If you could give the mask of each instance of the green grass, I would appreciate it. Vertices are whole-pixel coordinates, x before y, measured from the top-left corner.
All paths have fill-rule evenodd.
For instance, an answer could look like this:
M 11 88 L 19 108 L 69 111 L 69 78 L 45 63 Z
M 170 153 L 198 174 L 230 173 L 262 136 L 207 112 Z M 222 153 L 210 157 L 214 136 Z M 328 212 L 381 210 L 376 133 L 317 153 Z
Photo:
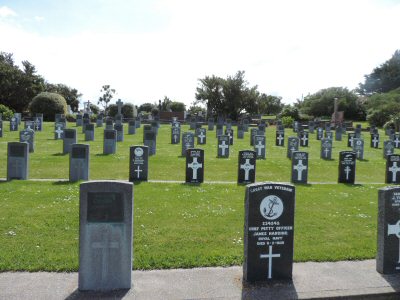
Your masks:
M 244 187 L 229 183 L 193 185 L 170 183 L 148 183 L 135 184 L 134 227 L 134 269 L 187 268 L 191 267 L 240 265 L 243 261 Z M 295 244 L 295 261 L 330 261 L 375 258 L 376 247 L 377 189 L 383 186 L 385 161 L 382 156 L 382 149 L 370 149 L 369 144 L 369 134 L 365 132 L 365 161 L 357 161 L 356 181 L 363 185 L 322 184 L 298 185 L 296 189 Z M 0 183 L 0 271 L 19 270 L 78 271 L 78 217 L 79 183 L 57 182 L 14 181 Z M 96 128 L 95 141 L 86 143 L 79 127 L 78 142 L 90 144 L 90 179 L 128 179 L 129 146 L 142 144 L 142 129 L 135 135 L 125 135 L 125 141 L 118 144 L 117 154 L 102 156 L 102 129 Z M 53 124 L 45 123 L 44 131 L 36 133 L 36 152 L 30 155 L 30 179 L 57 179 L 68 178 L 68 155 L 62 155 L 62 140 L 54 141 Z M 180 157 L 181 145 L 170 145 L 170 126 L 164 125 L 160 129 L 157 141 L 157 155 L 150 157 L 149 179 L 183 181 L 185 159 Z M 237 156 L 239 150 L 250 149 L 248 132 L 243 140 L 236 139 L 229 159 L 216 159 L 217 146 L 214 132 L 208 132 L 207 145 L 199 146 L 205 150 L 205 180 L 210 182 L 217 181 L 235 182 L 237 174 Z M 288 182 L 290 178 L 290 160 L 286 158 L 286 148 L 274 146 L 275 127 L 267 128 L 267 160 L 257 160 L 257 181 L 279 181 Z M 338 174 L 338 155 L 340 150 L 348 150 L 345 135 L 342 142 L 334 141 L 333 160 L 326 161 L 319 158 L 320 143 L 312 134 L 310 147 L 303 149 L 309 153 L 309 182 L 336 182 Z M 0 157 L 4 157 L 0 169 L 0 177 L 6 178 L 6 163 L 7 141 L 18 141 L 18 132 L 8 132 L 8 123 L 4 122 L 5 134 L 0 140 Z M 296 135 L 288 129 L 285 137 Z M 188 131 L 188 127 L 183 125 L 183 131 Z M 75 124 L 68 124 L 69 128 L 74 128 Z
M 95 141 L 86 142 L 79 126 L 77 130 L 79 143 L 86 143 L 90 145 L 90 179 L 128 179 L 129 157 L 129 146 L 142 144 L 143 129 L 138 130 L 137 135 L 127 135 L 127 125 L 125 126 L 124 142 L 117 143 L 117 153 L 113 155 L 102 155 L 103 147 L 102 143 L 103 139 L 102 135 L 103 129 L 96 127 L 95 136 Z M 30 170 L 29 179 L 46 179 L 53 178 L 57 179 L 68 178 L 68 155 L 62 155 L 62 140 L 54 140 L 53 123 L 45 123 L 44 132 L 36 132 L 35 143 L 35 153 L 30 155 Z M 149 157 L 149 180 L 172 180 L 185 181 L 185 158 L 181 157 L 181 145 L 171 145 L 170 140 L 170 125 L 162 125 L 157 140 L 157 155 Z M 230 158 L 226 159 L 217 158 L 217 142 L 214 131 L 207 133 L 207 145 L 197 146 L 205 150 L 205 181 L 224 181 L 235 182 L 237 178 L 237 157 L 240 150 L 251 149 L 249 142 L 250 133 L 246 133 L 245 139 L 240 140 L 235 137 L 235 143 L 230 150 Z M 286 147 L 275 147 L 275 127 L 269 127 L 266 132 L 267 138 L 267 160 L 257 160 L 257 181 L 290 181 L 290 160 L 286 158 Z M 337 182 L 338 172 L 338 161 L 339 151 L 348 150 L 346 134 L 341 142 L 334 141 L 333 146 L 332 160 L 328 161 L 320 159 L 320 141 L 316 141 L 315 134 L 311 136 L 309 147 L 300 149 L 309 152 L 309 182 Z M 384 162 L 382 148 L 374 149 L 369 147 L 370 139 L 369 133 L 364 133 L 365 145 L 364 161 L 357 161 L 356 181 L 364 183 L 384 183 Z M 0 139 L 0 157 L 6 157 L 7 141 L 18 141 L 18 132 L 8 132 L 8 122 L 4 122 L 5 131 L 4 137 Z M 0 164 L 0 177 L 6 178 L 6 164 Z M 296 135 L 290 129 L 286 129 L 286 145 L 287 137 Z M 75 124 L 69 123 L 68 128 L 75 128 Z M 187 126 L 183 126 L 183 131 L 189 131 Z M 381 141 L 386 137 L 381 131 Z
M 244 193 L 246 187 L 233 184 L 204 184 L 200 186 L 166 183 L 142 183 L 134 186 L 134 269 L 186 268 L 204 266 L 226 266 L 243 264 Z M 78 215 L 79 183 L 13 181 L 0 183 L 0 271 L 20 270 L 37 271 L 78 271 Z M 295 234 L 295 261 L 330 261 L 374 258 L 376 250 L 377 189 L 384 185 L 328 185 L 308 185 L 296 187 Z

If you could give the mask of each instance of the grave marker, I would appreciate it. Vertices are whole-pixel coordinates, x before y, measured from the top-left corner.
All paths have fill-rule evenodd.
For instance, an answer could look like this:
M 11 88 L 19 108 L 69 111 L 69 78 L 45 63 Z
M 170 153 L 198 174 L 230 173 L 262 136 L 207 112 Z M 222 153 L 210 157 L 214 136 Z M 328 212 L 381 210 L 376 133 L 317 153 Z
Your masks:
M 194 134 L 191 132 L 186 132 L 182 134 L 182 143 L 181 154 L 184 158 L 186 155 L 186 151 L 189 149 L 194 148 Z
M 214 129 L 214 120 L 213 118 L 209 118 L 208 121 L 208 129 L 209 131 L 213 131 Z
M 356 153 L 357 159 L 362 160 L 364 159 L 364 140 L 360 138 L 354 138 L 353 145 L 353 152 L 355 152 Z
M 77 140 L 76 129 L 64 129 L 64 132 L 63 137 L 64 135 L 63 142 L 63 154 L 65 154 L 70 153 L 71 149 L 71 145 L 77 143 Z
M 133 187 L 132 183 L 117 181 L 92 181 L 80 184 L 80 207 L 79 214 L 80 218 L 79 225 L 79 270 L 78 289 L 84 291 L 88 290 L 97 291 L 112 291 L 118 289 L 131 289 L 133 222 Z
M 205 145 L 206 143 L 206 129 L 204 128 L 201 128 L 197 129 L 198 134 L 197 135 L 197 144 L 200 145 Z
M 186 154 L 186 183 L 202 183 L 204 180 L 204 150 L 202 149 L 187 149 Z
M 82 133 L 84 134 L 86 129 L 86 125 L 90 124 L 90 120 L 89 118 L 85 118 L 84 116 L 83 120 L 82 129 Z M 57 123 L 61 124 L 60 122 Z
M 232 145 L 233 145 L 234 137 L 234 132 L 232 128 L 227 129 L 229 128 L 227 128 L 225 131 L 225 135 L 229 136 L 229 144 Z
M 94 124 L 92 123 L 84 125 L 86 126 L 85 131 L 85 141 L 94 141 Z
M 89 180 L 89 145 L 81 144 L 72 144 L 71 147 L 69 163 L 69 182 L 73 182 L 81 180 Z
M 76 117 L 76 126 L 79 127 L 77 126 L 82 126 L 83 124 L 82 116 L 83 117 L 81 114 L 77 114 Z
M 59 122 L 61 123 L 57 123 L 55 124 L 54 139 L 56 140 L 63 139 L 64 131 L 65 128 L 64 123 L 63 123 Z
M 335 133 L 335 140 L 338 141 L 342 141 L 342 129 L 339 125 L 337 128 L 336 126 Z
M 303 147 L 308 147 L 309 143 L 309 133 L 305 131 L 304 131 L 300 133 L 300 146 Z
M 244 238 L 244 255 L 243 280 L 249 282 L 281 280 L 289 280 L 292 278 L 293 256 L 295 192 L 295 186 L 276 183 L 257 183 L 246 186 L 245 213 Z
M 284 146 L 284 132 L 280 131 L 276 131 L 276 141 L 275 145 L 278 146 Z
M 266 137 L 263 135 L 256 135 L 254 138 L 254 150 L 256 153 L 256 158 L 259 159 L 265 159 L 266 157 Z
M 385 175 L 386 173 L 385 179 L 385 183 L 392 184 L 399 184 L 400 182 L 400 155 L 394 154 L 387 156 L 386 165 L 386 170 Z
M 220 158 L 229 158 L 229 136 L 224 135 L 220 135 L 219 137 L 218 135 L 218 142 L 217 157 Z
M 292 155 L 292 163 L 291 182 L 294 183 L 302 183 L 306 184 L 308 179 L 308 154 L 307 152 L 295 151 Z
M 136 121 L 134 120 L 130 120 L 128 123 L 128 133 L 129 135 L 133 135 L 136 134 Z
M 353 144 L 355 136 L 354 133 L 348 133 L 347 147 L 349 147 L 353 148 Z
M 114 128 L 113 120 L 112 119 L 108 117 L 107 119 L 106 117 L 106 128 L 104 129 L 109 130 L 113 130 Z
M 144 145 L 147 146 L 148 146 L 149 152 L 149 156 L 155 155 L 156 153 L 156 146 L 157 138 L 156 133 L 152 130 L 150 131 L 144 131 Z
M 114 130 L 105 129 L 103 133 L 104 137 L 103 138 L 103 154 L 115 154 L 117 149 L 117 132 L 118 131 Z
M 96 119 L 96 127 L 103 127 L 103 115 L 101 114 L 99 114 Z
M 24 142 L 8 142 L 7 163 L 7 181 L 14 179 L 23 180 L 27 180 L 29 176 L 29 145 Z
M 244 139 L 244 126 L 243 124 L 239 124 L 237 127 L 237 138 L 240 139 Z
M 23 142 L 28 143 L 29 147 L 29 152 L 32 153 L 34 152 L 34 140 L 35 134 L 34 130 L 30 129 L 26 129 L 21 131 L 20 130 L 19 139 L 20 137 L 20 142 Z
M 122 123 L 118 123 L 114 124 L 114 130 L 118 131 L 117 132 L 117 142 L 123 142 L 124 140 L 124 127 Z
M 221 124 L 217 124 L 216 129 L 216 137 L 221 136 L 219 135 L 223 135 L 223 125 Z
M 18 120 L 14 117 L 13 116 L 10 120 L 10 131 L 18 131 Z
M 338 181 L 339 183 L 343 183 L 354 184 L 355 180 L 356 168 L 356 153 L 352 151 L 341 151 L 339 154 L 339 173 L 338 171 L 339 176 Z
M 24 127 L 24 129 L 35 130 L 35 121 L 27 120 L 25 120 Z
M 372 133 L 374 134 L 371 134 L 371 142 L 370 144 L 371 148 L 378 148 L 379 146 L 380 139 L 380 135 L 376 133 Z
M 288 140 L 287 157 L 287 158 L 291 159 L 292 157 L 292 153 L 299 150 L 299 139 L 296 137 L 289 137 Z
M 130 169 L 129 176 L 129 181 L 133 182 L 136 181 L 147 181 L 148 179 L 148 168 L 149 148 L 146 146 L 134 146 L 130 147 L 130 158 L 129 171 Z
M 171 144 L 179 144 L 180 142 L 181 128 L 179 127 L 172 127 L 171 130 Z
M 255 182 L 256 168 L 256 153 L 255 151 L 247 150 L 242 150 L 244 151 L 239 151 L 238 160 L 238 184 L 246 184 L 253 183 Z
M 386 158 L 387 158 L 388 155 L 394 154 L 394 145 L 392 141 L 390 140 L 386 140 L 388 141 L 384 141 L 383 153 L 383 157 Z
M 321 140 L 323 137 L 323 130 L 320 126 L 319 128 L 318 126 L 316 134 L 316 138 L 317 140 Z
M 398 134 L 394 134 L 393 137 L 393 141 L 395 148 L 400 148 L 400 135 Z
M 0 137 L 3 137 L 3 127 L 4 129 L 3 125 L 3 121 L 1 120 L 0 120 Z
M 322 140 L 321 138 L 321 152 L 320 156 L 322 159 L 326 159 L 330 160 L 332 157 L 332 139 L 327 138 L 323 138 Z

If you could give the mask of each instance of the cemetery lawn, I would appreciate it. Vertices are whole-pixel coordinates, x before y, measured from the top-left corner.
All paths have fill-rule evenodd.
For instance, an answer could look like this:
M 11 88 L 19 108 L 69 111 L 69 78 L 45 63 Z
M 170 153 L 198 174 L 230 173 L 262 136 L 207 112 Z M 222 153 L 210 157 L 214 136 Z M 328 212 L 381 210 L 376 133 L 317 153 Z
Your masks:
M 154 183 L 149 182 L 134 185 L 134 269 L 188 268 L 195 267 L 241 265 L 243 261 L 243 236 L 245 187 L 234 184 L 213 184 L 191 185 L 175 183 Z M 0 271 L 78 271 L 79 202 L 79 183 L 39 181 L 13 181 L 0 183 Z M 383 184 L 346 185 L 342 184 L 314 184 L 312 185 L 297 185 L 296 191 L 295 230 L 295 261 L 327 261 L 370 259 L 376 256 L 377 206 L 378 190 Z

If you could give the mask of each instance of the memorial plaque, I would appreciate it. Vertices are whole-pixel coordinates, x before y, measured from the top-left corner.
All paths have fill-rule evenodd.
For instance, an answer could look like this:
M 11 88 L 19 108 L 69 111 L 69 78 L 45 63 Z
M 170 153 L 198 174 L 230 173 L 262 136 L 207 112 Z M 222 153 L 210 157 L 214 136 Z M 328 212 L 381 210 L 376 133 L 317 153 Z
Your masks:
M 219 135 L 223 135 L 223 125 L 219 124 L 217 124 L 216 129 L 216 137 L 221 136 Z
M 301 183 L 306 184 L 308 179 L 308 154 L 307 152 L 295 151 L 292 155 L 292 163 L 291 182 L 294 183 Z
M 34 152 L 34 138 L 35 134 L 34 130 L 30 129 L 27 129 L 20 131 L 20 136 L 19 134 L 20 142 L 24 142 L 28 143 L 29 147 L 29 152 L 32 153 Z
M 317 140 L 321 140 L 323 137 L 323 129 L 320 127 L 318 127 L 316 133 L 316 138 Z
M 70 153 L 71 149 L 71 145 L 77 143 L 77 140 L 76 129 L 64 129 L 64 132 L 63 137 L 64 135 L 63 142 L 63 154 L 65 154 Z
M 266 157 L 266 137 L 263 135 L 256 135 L 254 138 L 254 150 L 256 153 L 256 158 L 259 159 L 265 159 Z
M 123 142 L 124 140 L 124 127 L 122 123 L 115 123 L 114 126 L 114 130 L 118 131 L 117 132 L 117 142 Z
M 356 153 L 352 151 L 341 151 L 339 154 L 339 176 L 338 181 L 339 183 L 343 183 L 354 184 L 355 180 L 356 168 Z
M 204 180 L 204 150 L 202 149 L 188 149 L 186 152 L 186 183 L 202 183 Z
M 250 146 L 254 146 L 254 136 L 257 135 L 258 131 L 258 129 L 256 128 L 251 128 L 250 131 Z
M 13 116 L 10 120 L 10 131 L 18 131 L 18 120 L 14 117 Z
M 101 115 L 99 115 L 96 120 L 96 127 L 103 127 L 103 116 Z
M 136 134 L 136 121 L 134 120 L 130 120 L 128 123 L 128 133 L 129 135 L 133 135 Z
M 86 129 L 86 125 L 90 124 L 90 120 L 89 118 L 85 118 L 84 116 L 83 120 L 82 129 L 82 133 L 84 134 Z M 58 123 L 60 123 L 59 121 Z
M 338 141 L 342 141 L 342 128 L 338 126 L 337 128 L 336 126 L 335 133 L 335 140 Z
M 378 208 L 377 245 L 376 269 L 379 273 L 388 274 L 400 273 L 400 187 L 386 187 L 379 189 L 378 196 Z
M 131 288 L 133 223 L 133 187 L 132 183 L 117 181 L 92 181 L 80 184 L 80 186 L 79 257 L 79 270 L 78 289 L 84 291 L 102 291 L 110 292 L 119 289 L 127 289 Z
M 148 168 L 149 148 L 146 146 L 132 146 L 130 148 L 129 181 L 133 182 L 138 181 L 147 181 L 148 179 Z
M 103 154 L 115 154 L 117 150 L 117 131 L 115 130 L 111 130 L 105 129 L 103 133 L 104 136 L 103 141 Z
M 376 133 L 372 134 L 371 135 L 371 142 L 370 144 L 371 148 L 379 148 L 380 137 L 379 134 L 374 134 Z
M 86 125 L 85 132 L 85 141 L 94 141 L 94 124 L 86 124 L 85 127 Z
M 72 144 L 70 153 L 69 176 L 69 181 L 73 182 L 81 180 L 89 180 L 89 145 L 81 144 Z
M 144 145 L 149 147 L 149 156 L 155 155 L 156 153 L 156 144 L 157 138 L 156 133 L 152 130 L 150 131 L 145 131 L 144 134 Z
M 34 121 L 30 121 L 26 120 L 24 124 L 24 129 L 35 130 L 35 123 Z
M 238 184 L 246 184 L 253 183 L 255 182 L 256 168 L 256 153 L 255 151 L 247 150 L 242 150 L 244 151 L 239 151 L 238 160 Z
M 7 181 L 14 179 L 23 180 L 27 180 L 29 176 L 29 147 L 28 143 L 22 142 L 8 142 L 7 163 Z
M 321 151 L 320 156 L 322 159 L 326 159 L 328 160 L 332 159 L 332 139 L 327 138 L 323 138 L 322 140 L 321 138 Z
M 83 124 L 83 116 L 81 114 L 77 114 L 76 117 L 76 124 L 77 128 L 78 126 L 82 126 Z
M 241 124 L 240 123 L 237 127 L 237 138 L 240 139 L 244 139 L 244 126 Z
M 399 184 L 400 182 L 400 155 L 394 154 L 387 156 L 386 165 L 386 170 L 385 183 L 392 184 Z
M 280 131 L 276 131 L 276 141 L 275 145 L 278 146 L 284 146 L 284 140 L 285 140 L 284 136 L 284 132 Z
M 179 144 L 180 142 L 181 128 L 179 127 L 171 127 L 171 144 Z
M 113 130 L 114 128 L 113 120 L 111 118 L 107 118 L 106 121 L 106 128 L 104 129 L 109 130 Z
M 300 142 L 300 146 L 303 147 L 308 147 L 309 143 L 309 133 L 305 131 L 304 131 L 300 133 L 300 138 L 299 136 Z
M 186 155 L 186 151 L 189 149 L 194 148 L 194 134 L 190 132 L 186 132 L 182 134 L 182 143 L 181 154 L 184 158 Z
M 61 122 L 60 123 L 62 122 L 62 119 L 66 119 L 65 118 L 64 114 L 55 114 L 55 123 Z
M 287 157 L 287 158 L 291 159 L 293 151 L 294 152 L 299 150 L 299 139 L 296 137 L 289 137 L 288 140 Z
M 347 147 L 349 147 L 353 148 L 353 144 L 355 136 L 355 134 L 353 133 L 348 133 Z
M 388 140 L 386 141 L 384 141 L 383 153 L 383 157 L 386 158 L 387 158 L 388 155 L 394 154 L 394 145 L 392 141 Z
M 36 114 L 35 118 L 34 119 L 34 127 L 35 131 L 42 131 L 43 123 L 43 114 Z
M 353 152 L 357 153 L 356 154 L 357 159 L 362 160 L 364 159 L 364 140 L 360 138 L 354 138 L 353 143 Z
M 206 143 L 206 129 L 204 128 L 201 128 L 197 129 L 197 144 L 200 145 L 205 145 Z
M 54 139 L 56 140 L 63 139 L 64 131 L 65 127 L 64 123 L 60 123 L 62 122 L 58 123 L 55 123 Z
M 294 235 L 295 187 L 291 185 L 275 183 L 257 183 L 246 186 L 245 213 L 244 238 L 244 253 L 243 280 L 247 282 L 271 281 L 276 280 L 289 280 L 292 278 Z
M 225 135 L 222 135 L 218 136 L 218 142 L 217 157 L 220 158 L 229 158 L 229 136 Z
M 208 119 L 208 129 L 209 131 L 213 131 L 214 129 L 214 120 L 215 119 L 212 118 Z
M 229 136 L 229 144 L 232 145 L 233 145 L 234 137 L 234 132 L 232 128 L 227 129 L 229 128 L 227 128 L 225 131 L 225 135 Z

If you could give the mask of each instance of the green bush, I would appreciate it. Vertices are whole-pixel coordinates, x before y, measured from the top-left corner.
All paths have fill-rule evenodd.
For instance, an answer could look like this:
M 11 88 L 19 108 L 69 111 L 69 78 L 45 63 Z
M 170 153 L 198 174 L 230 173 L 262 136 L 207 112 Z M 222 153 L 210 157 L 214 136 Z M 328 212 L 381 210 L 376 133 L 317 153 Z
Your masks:
M 124 118 L 133 118 L 135 115 L 136 108 L 130 103 L 125 103 L 127 104 L 123 104 L 121 111 L 122 114 Z M 116 104 L 112 104 L 107 107 L 108 116 L 113 117 L 115 117 L 116 116 L 118 112 L 118 108 Z
M 285 128 L 289 128 L 292 127 L 294 120 L 295 119 L 289 116 L 285 116 L 281 118 L 282 123 Z
M 2 119 L 5 120 L 10 120 L 12 117 L 14 113 L 13 112 L 10 108 L 4 105 L 0 104 L 0 114 L 2 114 Z
M 56 93 L 42 92 L 33 98 L 29 105 L 29 110 L 32 114 L 39 113 L 43 113 L 43 117 L 45 121 L 54 121 L 55 117 L 55 114 L 66 114 L 67 110 L 67 105 L 66 101 L 63 96 Z
M 294 119 L 294 120 L 298 120 L 300 119 L 299 110 L 295 107 L 290 105 L 286 105 L 283 109 L 280 115 L 278 116 L 281 118 L 286 117 L 290 117 Z

